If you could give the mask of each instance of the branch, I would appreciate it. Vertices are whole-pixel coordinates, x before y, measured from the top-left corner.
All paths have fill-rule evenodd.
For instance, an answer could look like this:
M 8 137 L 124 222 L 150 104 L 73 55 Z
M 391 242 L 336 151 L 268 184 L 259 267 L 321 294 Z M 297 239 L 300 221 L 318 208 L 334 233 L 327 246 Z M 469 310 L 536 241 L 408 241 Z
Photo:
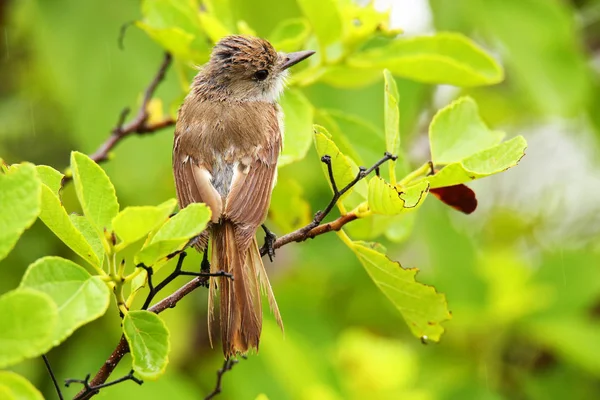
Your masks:
M 123 109 L 119 116 L 116 126 L 113 128 L 110 137 L 89 157 L 96 162 L 100 163 L 108 160 L 110 151 L 124 138 L 133 134 L 145 134 L 152 133 L 175 124 L 175 119 L 168 117 L 159 122 L 152 123 L 148 123 L 148 106 L 159 84 L 163 80 L 172 60 L 170 53 L 165 53 L 164 58 L 155 76 L 146 89 L 140 106 L 136 115 L 132 121 L 125 123 L 126 118 L 130 111 L 128 108 Z M 65 176 L 64 182 L 70 180 L 71 176 Z
M 224 375 L 228 370 L 229 372 L 238 361 L 234 359 L 229 358 L 224 361 L 222 368 L 217 371 L 217 378 L 216 385 L 214 389 L 210 394 L 206 396 L 204 400 L 208 400 L 212 399 L 216 396 L 221 393 L 221 387 L 223 374 Z
M 93 395 L 98 394 L 101 389 L 121 383 L 130 380 L 138 384 L 138 385 L 142 385 L 143 381 L 137 378 L 133 375 L 135 371 L 131 370 L 128 374 L 111 382 L 95 385 L 89 382 L 90 375 L 88 374 L 83 380 L 77 379 L 67 379 L 65 382 L 65 386 L 69 387 L 73 383 L 79 383 L 83 385 L 84 389 L 74 397 L 74 400 L 78 400 L 86 398 L 89 398 L 88 395 Z
M 331 211 L 340 198 L 344 194 L 360 181 L 387 161 L 398 158 L 390 153 L 385 153 L 384 157 L 378 161 L 370 168 L 361 167 L 356 177 L 339 191 L 333 175 L 330 156 L 323 156 L 321 161 L 328 165 L 329 178 L 334 191 L 334 195 L 324 211 L 317 212 L 312 222 L 304 227 L 283 236 L 273 243 L 273 248 L 277 249 L 291 242 L 301 242 L 328 232 L 340 230 L 346 224 L 358 218 L 357 214 L 351 213 L 343 215 L 331 222 L 322 224 L 322 222 Z M 165 280 L 155 287 L 151 283 L 151 269 L 147 268 L 149 280 L 150 293 L 143 307 L 147 307 L 156 293 L 156 289 L 166 286 L 165 281 L 171 282 L 177 275 L 195 275 L 194 279 L 187 283 L 175 292 L 148 309 L 153 312 L 160 313 L 168 308 L 174 308 L 181 299 L 199 287 L 207 285 L 208 280 L 211 275 L 203 272 L 195 273 L 181 271 L 181 265 L 185 256 L 184 251 L 173 255 L 179 255 L 178 265 L 173 274 L 169 275 Z M 101 368 L 90 382 L 90 386 L 96 386 L 105 382 L 121 360 L 129 351 L 128 343 L 122 335 L 119 344 Z M 220 383 L 221 375 L 232 367 L 224 370 L 225 364 L 218 374 L 217 388 L 220 392 Z M 89 393 L 87 397 L 77 397 L 78 400 L 88 399 L 97 393 Z M 264 245 L 261 251 L 261 256 L 267 255 L 267 250 Z M 218 272 L 217 275 L 224 276 L 223 272 Z M 208 396 L 214 396 L 219 393 L 213 393 Z M 172 277 L 177 272 L 179 273 Z
M 359 167 L 359 171 L 354 179 L 340 190 L 338 190 L 335 180 L 330 156 L 324 155 L 320 160 L 327 165 L 329 179 L 334 193 L 332 198 L 324 211 L 318 211 L 315 215 L 314 219 L 307 225 L 295 231 L 282 236 L 272 243 L 273 250 L 292 242 L 301 242 L 331 231 L 339 231 L 345 224 L 359 218 L 352 212 L 341 216 L 332 222 L 321 224 L 322 222 L 332 210 L 341 197 L 359 182 L 372 172 L 377 171 L 381 165 L 390 160 L 396 160 L 398 157 L 386 152 L 382 158 L 369 168 Z M 267 246 L 263 246 L 260 251 L 261 256 L 268 254 Z
M 56 390 L 59 400 L 63 400 L 64 399 L 61 391 L 56 378 L 52 369 L 49 361 L 46 355 L 42 355 L 43 360 L 45 364 L 49 374 L 52 380 Z

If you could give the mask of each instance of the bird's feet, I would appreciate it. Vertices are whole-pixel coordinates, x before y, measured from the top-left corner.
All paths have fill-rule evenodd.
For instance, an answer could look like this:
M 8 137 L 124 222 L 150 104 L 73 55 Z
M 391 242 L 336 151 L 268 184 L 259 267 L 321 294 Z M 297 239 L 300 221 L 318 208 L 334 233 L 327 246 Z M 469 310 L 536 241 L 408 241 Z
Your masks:
M 274 244 L 277 238 L 277 236 L 267 228 L 265 224 L 261 225 L 265 233 L 264 244 L 265 249 L 266 247 L 267 253 L 267 254 L 271 262 L 273 261 L 273 256 L 274 258 L 275 254 Z

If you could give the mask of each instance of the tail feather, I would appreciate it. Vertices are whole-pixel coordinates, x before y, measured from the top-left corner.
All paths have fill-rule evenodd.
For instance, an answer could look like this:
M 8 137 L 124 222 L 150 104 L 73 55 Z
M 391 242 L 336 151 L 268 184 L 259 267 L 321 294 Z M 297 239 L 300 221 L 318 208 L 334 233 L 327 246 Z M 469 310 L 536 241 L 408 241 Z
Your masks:
M 260 253 L 256 239 L 253 239 L 253 241 L 248 252 L 248 259 L 247 264 L 252 265 L 256 275 L 259 277 L 263 293 L 266 293 L 271 311 L 273 313 L 277 323 L 282 331 L 284 331 L 283 323 L 278 306 L 269 281 Z
M 235 233 L 236 227 L 230 222 L 226 221 L 212 226 L 212 245 L 211 272 L 222 270 L 232 274 L 235 279 L 220 278 L 219 284 L 220 292 L 220 323 L 223 346 L 223 350 L 226 357 L 247 353 L 252 348 L 258 350 L 260 335 L 262 327 L 262 316 L 260 286 L 266 287 L 271 307 L 276 316 L 278 322 L 282 327 L 281 318 L 272 291 L 268 282 L 255 240 L 246 248 L 239 248 Z M 216 292 L 216 279 L 211 277 L 209 296 L 209 335 L 211 323 L 214 319 L 213 309 Z

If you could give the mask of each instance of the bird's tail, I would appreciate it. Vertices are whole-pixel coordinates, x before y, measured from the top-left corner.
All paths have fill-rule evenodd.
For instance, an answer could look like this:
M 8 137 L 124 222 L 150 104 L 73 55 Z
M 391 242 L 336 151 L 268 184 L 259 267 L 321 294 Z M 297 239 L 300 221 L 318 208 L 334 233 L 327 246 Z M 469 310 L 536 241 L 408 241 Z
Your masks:
M 260 286 L 266 292 L 270 306 L 280 327 L 283 331 L 282 321 L 261 257 L 255 238 L 248 247 L 240 248 L 237 238 L 235 225 L 228 220 L 212 226 L 212 245 L 211 272 L 224 271 L 233 275 L 233 280 L 225 277 L 219 278 L 220 296 L 220 323 L 224 356 L 228 357 L 246 353 L 253 348 L 258 351 L 259 342 L 262 325 L 262 314 Z M 213 308 L 217 285 L 216 278 L 211 278 L 209 296 L 209 334 L 211 322 L 214 318 Z

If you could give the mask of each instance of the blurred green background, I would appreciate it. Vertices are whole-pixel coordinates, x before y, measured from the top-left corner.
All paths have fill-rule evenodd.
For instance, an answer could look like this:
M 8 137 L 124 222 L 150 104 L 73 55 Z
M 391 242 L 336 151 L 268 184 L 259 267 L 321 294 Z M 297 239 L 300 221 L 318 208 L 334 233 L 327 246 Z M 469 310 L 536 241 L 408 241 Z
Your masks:
M 416 166 L 428 159 L 426 128 L 434 111 L 464 93 L 477 99 L 483 117 L 492 128 L 526 136 L 530 147 L 518 168 L 471 184 L 479 199 L 479 210 L 467 217 L 430 198 L 417 215 L 413 232 L 400 243 L 386 243 L 390 255 L 404 266 L 420 268 L 418 278 L 446 295 L 453 316 L 440 343 L 424 345 L 412 335 L 396 309 L 375 286 L 351 251 L 332 234 L 279 250 L 275 262 L 267 266 L 287 331 L 283 337 L 267 315 L 259 355 L 249 357 L 224 376 L 222 399 L 254 399 L 263 392 L 270 399 L 587 399 L 600 398 L 600 149 L 600 1 L 518 0 L 376 1 L 378 7 L 393 5 L 391 26 L 404 28 L 406 36 L 446 30 L 463 32 L 490 51 L 506 68 L 506 81 L 496 86 L 464 90 L 448 86 L 434 86 L 398 79 L 403 146 Z M 0 154 L 9 164 L 24 160 L 65 169 L 71 149 L 91 153 L 105 140 L 124 105 L 136 107 L 164 52 L 139 29 L 129 28 L 121 51 L 117 41 L 122 24 L 141 18 L 139 1 L 15 0 L 0 2 Z M 197 399 L 211 392 L 222 358 L 220 350 L 209 347 L 206 328 L 206 292 L 200 289 L 163 315 L 172 333 L 172 350 L 166 375 L 141 387 L 129 382 L 101 392 L 98 398 Z M 117 190 L 121 206 L 155 204 L 175 196 L 171 168 L 172 128 L 147 137 L 129 137 L 116 148 L 113 160 L 104 165 Z M 60 380 L 93 374 L 115 347 L 120 335 L 118 316 L 114 308 L 102 319 L 84 327 L 48 356 Z M 381 79 L 368 87 L 339 89 L 320 83 L 303 90 L 315 107 L 338 110 L 361 117 L 380 129 L 383 125 L 383 85 Z M 27 265 L 43 255 L 74 256 L 40 221 L 25 233 L 10 256 L 2 262 L 1 294 L 17 286 Z M 312 147 L 305 159 L 281 169 L 279 182 L 294 180 L 309 204 L 298 204 L 304 221 L 328 202 L 330 194 Z M 279 20 L 302 14 L 295 0 L 229 0 L 235 19 L 243 19 L 261 36 L 271 32 Z M 41 359 L 34 359 L 16 367 L 51 399 L 56 397 Z M 181 102 L 181 84 L 172 68 L 157 94 L 168 110 Z M 287 196 L 280 188 L 278 205 L 274 205 L 272 227 L 279 236 L 300 223 L 276 216 Z M 72 186 L 62 192 L 67 208 L 76 204 Z M 131 360 L 126 358 L 113 377 L 127 373 Z M 201 262 L 195 254 L 189 264 Z M 73 396 L 78 387 L 64 392 Z

